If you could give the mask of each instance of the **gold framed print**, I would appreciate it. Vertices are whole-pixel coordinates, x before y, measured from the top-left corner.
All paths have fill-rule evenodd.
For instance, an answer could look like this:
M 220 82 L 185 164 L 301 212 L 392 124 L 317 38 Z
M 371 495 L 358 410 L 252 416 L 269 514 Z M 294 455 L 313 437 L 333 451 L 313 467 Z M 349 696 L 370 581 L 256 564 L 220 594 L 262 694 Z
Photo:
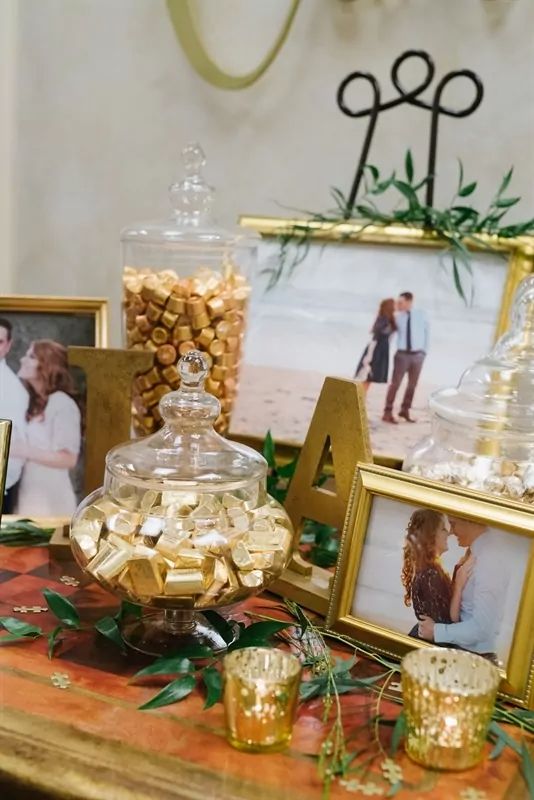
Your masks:
M 7 420 L 0 420 L 0 523 L 2 518 L 2 514 L 8 461 L 9 447 L 11 428 L 11 422 Z
M 36 518 L 61 518 L 70 516 L 84 495 L 85 445 L 85 376 L 81 369 L 69 367 L 67 349 L 70 345 L 107 347 L 107 300 L 98 298 L 19 296 L 0 296 L 0 418 L 12 420 L 11 444 L 6 481 L 4 513 Z
M 365 384 L 372 448 L 375 460 L 388 466 L 399 462 L 416 442 L 430 433 L 428 398 L 435 389 L 456 385 L 465 368 L 488 352 L 496 337 L 505 330 L 513 296 L 520 280 L 534 270 L 534 237 L 507 239 L 484 235 L 463 242 L 471 254 L 471 276 L 466 268 L 460 275 L 466 300 L 457 291 L 451 260 L 446 254 L 447 243 L 427 230 L 396 225 L 382 227 L 354 222 L 333 223 L 294 219 L 242 216 L 239 223 L 260 233 L 259 267 L 252 279 L 253 292 L 238 395 L 230 429 L 235 438 L 254 437 L 262 442 L 269 428 L 277 445 L 302 445 L 325 375 L 360 380 Z M 408 345 L 407 330 L 401 330 L 403 295 L 412 295 L 410 349 L 418 353 L 409 382 L 405 376 L 397 389 L 392 389 L 395 359 Z M 281 264 L 285 265 L 277 284 L 268 288 Z M 389 411 L 398 424 L 390 423 Z
M 412 649 L 437 644 L 474 651 L 496 662 L 502 674 L 501 692 L 512 702 L 531 709 L 534 705 L 534 639 L 531 632 L 534 609 L 534 511 L 529 507 L 456 487 L 425 480 L 386 468 L 359 464 L 346 518 L 327 616 L 327 626 L 386 655 L 399 658 Z

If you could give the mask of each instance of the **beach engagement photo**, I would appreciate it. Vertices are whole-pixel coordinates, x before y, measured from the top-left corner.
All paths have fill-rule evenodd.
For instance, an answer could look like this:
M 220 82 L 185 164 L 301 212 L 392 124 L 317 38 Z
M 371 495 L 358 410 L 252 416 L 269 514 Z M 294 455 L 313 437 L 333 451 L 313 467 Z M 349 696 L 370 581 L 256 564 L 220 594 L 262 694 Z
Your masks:
M 276 442 L 302 444 L 326 375 L 355 380 L 364 386 L 373 454 L 403 459 L 413 446 L 432 432 L 428 401 L 433 391 L 456 386 L 464 370 L 487 353 L 507 322 L 508 304 L 519 279 L 515 261 L 488 251 L 471 253 L 470 274 L 462 274 L 463 298 L 455 283 L 450 257 L 437 247 L 412 245 L 394 231 L 386 242 L 372 242 L 372 233 L 354 226 L 354 238 L 325 240 L 310 239 L 304 246 L 287 245 L 283 257 L 279 237 L 265 234 L 259 245 L 259 268 L 252 277 L 253 288 L 239 389 L 231 426 L 232 434 L 263 438 L 269 429 Z M 283 221 L 249 218 L 258 230 L 283 231 Z M 284 275 L 275 282 L 271 281 L 284 256 L 287 263 Z

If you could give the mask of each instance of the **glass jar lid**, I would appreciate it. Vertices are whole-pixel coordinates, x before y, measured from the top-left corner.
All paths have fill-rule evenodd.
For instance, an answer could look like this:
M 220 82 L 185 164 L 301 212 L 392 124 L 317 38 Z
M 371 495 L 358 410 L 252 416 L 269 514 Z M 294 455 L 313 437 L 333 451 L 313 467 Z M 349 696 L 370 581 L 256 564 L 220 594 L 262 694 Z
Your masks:
M 264 488 L 268 464 L 260 453 L 244 445 L 230 442 L 215 432 L 213 425 L 220 413 L 220 404 L 218 399 L 204 390 L 204 382 L 208 374 L 208 364 L 203 352 L 192 350 L 183 356 L 177 364 L 181 387 L 176 391 L 165 394 L 158 404 L 164 425 L 156 434 L 112 448 L 106 458 L 106 481 L 116 482 L 121 486 L 128 484 L 157 491 L 172 490 L 176 491 L 193 490 L 198 493 L 238 490 L 254 484 Z
M 432 394 L 429 403 L 431 410 L 440 418 L 460 426 L 480 429 L 485 438 L 504 437 L 521 439 L 526 446 L 534 445 L 534 276 L 529 276 L 522 281 L 514 299 L 509 330 L 502 335 L 488 355 L 477 361 L 464 372 L 457 387 L 442 389 Z
M 142 222 L 126 227 L 121 233 L 121 242 L 134 242 L 138 244 L 152 244 L 163 243 L 187 246 L 200 246 L 224 251 L 241 243 L 245 244 L 258 238 L 238 227 L 234 229 L 225 229 L 216 225 L 212 216 L 215 190 L 204 179 L 203 170 L 206 160 L 203 150 L 198 143 L 190 143 L 182 151 L 185 177 L 169 186 L 169 197 L 172 208 L 171 216 L 162 220 Z

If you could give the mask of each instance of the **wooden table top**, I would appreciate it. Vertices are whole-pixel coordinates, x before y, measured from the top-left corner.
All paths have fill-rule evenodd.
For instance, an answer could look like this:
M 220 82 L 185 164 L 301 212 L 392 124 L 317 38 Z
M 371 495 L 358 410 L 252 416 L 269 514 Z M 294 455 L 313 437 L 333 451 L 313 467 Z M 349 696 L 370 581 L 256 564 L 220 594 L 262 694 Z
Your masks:
M 151 711 L 137 709 L 159 690 L 153 685 L 130 685 L 127 679 L 148 662 L 130 652 L 126 655 L 92 631 L 71 634 L 52 661 L 47 658 L 45 638 L 0 647 L 0 787 L 11 786 L 2 793 L 2 798 L 64 798 L 82 800 L 322 800 L 322 788 L 314 758 L 326 733 L 317 700 L 300 708 L 291 746 L 285 753 L 267 755 L 240 753 L 226 743 L 221 703 L 204 712 L 201 692 L 195 692 L 182 702 Z M 20 614 L 13 607 L 45 605 L 41 592 L 46 586 L 72 599 L 85 621 L 93 621 L 115 611 L 118 602 L 97 585 L 82 581 L 79 586 L 66 586 L 58 580 L 62 575 L 81 576 L 74 564 L 49 562 L 46 548 L 0 548 L 0 615 L 16 617 L 51 631 L 57 622 L 50 612 Z M 519 760 L 508 748 L 501 757 L 467 772 L 443 774 L 425 770 L 411 763 L 403 753 L 398 757 L 408 786 L 395 795 L 400 800 L 455 800 L 466 787 L 475 787 L 494 800 L 528 800 L 528 793 L 519 772 Z M 364 797 L 336 783 L 331 790 L 332 800 Z M 55 671 L 68 674 L 71 685 L 65 689 L 54 688 L 50 678 Z M 248 607 L 274 609 L 277 600 L 264 596 L 253 601 Z M 386 713 L 396 714 L 399 707 L 386 704 Z

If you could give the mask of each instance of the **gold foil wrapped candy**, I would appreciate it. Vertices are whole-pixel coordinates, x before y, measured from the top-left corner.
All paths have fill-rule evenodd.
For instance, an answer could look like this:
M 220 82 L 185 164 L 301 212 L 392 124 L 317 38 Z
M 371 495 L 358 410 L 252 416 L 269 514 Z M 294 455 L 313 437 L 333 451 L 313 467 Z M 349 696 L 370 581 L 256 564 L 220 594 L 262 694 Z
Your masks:
M 163 597 L 193 597 L 192 607 L 204 608 L 225 604 L 231 594 L 236 599 L 264 586 L 278 573 L 276 555 L 289 556 L 291 543 L 290 525 L 283 510 L 268 504 L 248 511 L 246 501 L 228 493 L 221 496 L 164 492 L 160 495 L 149 490 L 138 497 L 138 510 L 120 509 L 113 498 L 105 497 L 86 507 L 80 522 L 74 525 L 71 534 L 77 557 L 89 572 L 135 602 L 150 604 L 150 599 L 157 596 L 160 602 Z M 153 516 L 156 502 L 163 512 L 170 508 L 188 511 L 185 517 Z M 103 507 L 112 512 L 100 522 L 90 518 Z M 164 530 L 169 524 L 177 527 L 173 530 Z M 236 529 L 232 525 L 237 519 L 240 523 Z M 206 521 L 206 514 L 211 515 L 212 520 Z M 227 520 L 225 533 L 223 516 Z

